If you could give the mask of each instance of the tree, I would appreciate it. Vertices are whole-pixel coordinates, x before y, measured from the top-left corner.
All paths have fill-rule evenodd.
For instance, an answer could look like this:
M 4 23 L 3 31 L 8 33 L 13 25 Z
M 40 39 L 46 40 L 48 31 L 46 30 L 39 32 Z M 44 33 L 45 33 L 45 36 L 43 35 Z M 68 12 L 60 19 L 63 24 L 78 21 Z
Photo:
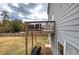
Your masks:
M 9 18 L 9 13 L 6 11 L 2 11 L 2 14 L 1 15 L 3 16 L 2 23 L 0 24 L 2 27 L 1 26 L 0 31 L 3 30 L 2 32 L 8 32 L 6 33 L 11 32 L 17 32 L 24 31 L 24 23 L 22 23 L 22 21 L 17 19 L 10 21 Z
M 14 32 L 18 32 L 22 31 L 22 27 L 23 25 L 21 20 L 16 19 L 12 21 L 13 31 Z
M 3 11 L 2 14 L 3 18 L 2 22 L 4 27 L 4 32 L 11 32 L 11 27 L 10 29 L 11 25 L 11 24 L 9 20 L 9 16 L 7 11 Z
M 3 32 L 3 27 L 4 29 L 2 22 L 0 22 L 0 33 Z

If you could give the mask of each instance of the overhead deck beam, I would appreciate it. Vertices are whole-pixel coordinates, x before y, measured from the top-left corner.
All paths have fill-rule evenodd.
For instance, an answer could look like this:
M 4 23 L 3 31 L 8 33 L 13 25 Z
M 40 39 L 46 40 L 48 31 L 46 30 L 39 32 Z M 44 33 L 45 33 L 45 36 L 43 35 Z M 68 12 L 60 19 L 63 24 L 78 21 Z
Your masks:
M 28 22 L 24 22 L 27 23 L 54 23 L 56 21 L 26 21 Z

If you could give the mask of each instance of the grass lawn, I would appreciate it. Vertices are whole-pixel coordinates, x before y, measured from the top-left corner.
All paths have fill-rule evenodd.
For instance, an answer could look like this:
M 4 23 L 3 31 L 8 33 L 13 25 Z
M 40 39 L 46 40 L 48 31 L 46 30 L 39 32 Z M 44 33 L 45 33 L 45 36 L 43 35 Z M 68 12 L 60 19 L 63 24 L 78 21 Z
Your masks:
M 25 55 L 26 54 L 25 49 L 26 51 L 25 46 L 25 37 L 0 37 L 0 54 L 3 55 Z M 36 42 L 37 44 L 38 45 L 42 45 L 40 46 L 44 47 L 44 44 L 48 43 L 47 36 L 39 36 L 41 37 L 36 37 Z M 31 36 L 29 36 L 28 39 L 28 56 L 31 52 L 32 48 L 32 43 L 31 45 L 32 41 L 32 38 Z M 35 39 L 35 37 L 32 37 L 34 38 Z M 33 41 L 35 42 L 35 40 L 34 40 Z
M 25 45 L 24 41 L 25 43 L 24 39 L 26 38 L 22 37 L 0 37 L 0 54 L 8 55 L 8 54 L 12 55 L 11 54 L 13 55 L 18 54 L 25 54 Z

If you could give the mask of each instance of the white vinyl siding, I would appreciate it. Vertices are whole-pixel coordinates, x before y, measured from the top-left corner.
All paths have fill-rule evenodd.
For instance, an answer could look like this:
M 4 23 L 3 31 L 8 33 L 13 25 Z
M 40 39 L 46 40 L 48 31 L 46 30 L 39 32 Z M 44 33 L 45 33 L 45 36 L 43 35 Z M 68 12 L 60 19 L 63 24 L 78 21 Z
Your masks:
M 79 4 L 76 3 L 52 3 L 52 4 L 50 4 L 50 8 L 49 8 L 49 16 L 51 17 L 52 15 L 54 15 L 54 19 L 56 21 L 56 28 L 55 29 L 56 29 L 56 37 L 58 42 L 59 41 L 62 44 L 64 45 L 64 41 L 68 42 L 69 43 L 79 50 Z M 74 54 L 76 54 L 75 52 Z M 49 19 L 50 19 L 50 18 Z M 78 54 L 78 53 L 77 54 Z

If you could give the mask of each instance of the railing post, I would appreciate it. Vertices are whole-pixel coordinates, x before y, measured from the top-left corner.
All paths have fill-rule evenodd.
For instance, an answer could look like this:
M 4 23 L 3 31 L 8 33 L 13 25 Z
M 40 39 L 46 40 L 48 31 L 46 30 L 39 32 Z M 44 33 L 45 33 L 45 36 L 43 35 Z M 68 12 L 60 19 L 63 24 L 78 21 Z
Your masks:
M 28 33 L 27 31 L 25 36 L 26 36 L 25 42 L 26 40 L 26 56 L 28 52 L 27 53 L 28 47 Z
M 31 32 L 32 40 L 32 49 L 33 47 L 33 31 Z
M 27 53 L 28 47 L 28 32 L 26 24 L 27 26 L 26 22 L 24 28 L 25 26 L 25 40 L 26 52 L 26 56 L 28 52 Z
M 36 42 L 36 31 L 35 33 L 35 44 Z

